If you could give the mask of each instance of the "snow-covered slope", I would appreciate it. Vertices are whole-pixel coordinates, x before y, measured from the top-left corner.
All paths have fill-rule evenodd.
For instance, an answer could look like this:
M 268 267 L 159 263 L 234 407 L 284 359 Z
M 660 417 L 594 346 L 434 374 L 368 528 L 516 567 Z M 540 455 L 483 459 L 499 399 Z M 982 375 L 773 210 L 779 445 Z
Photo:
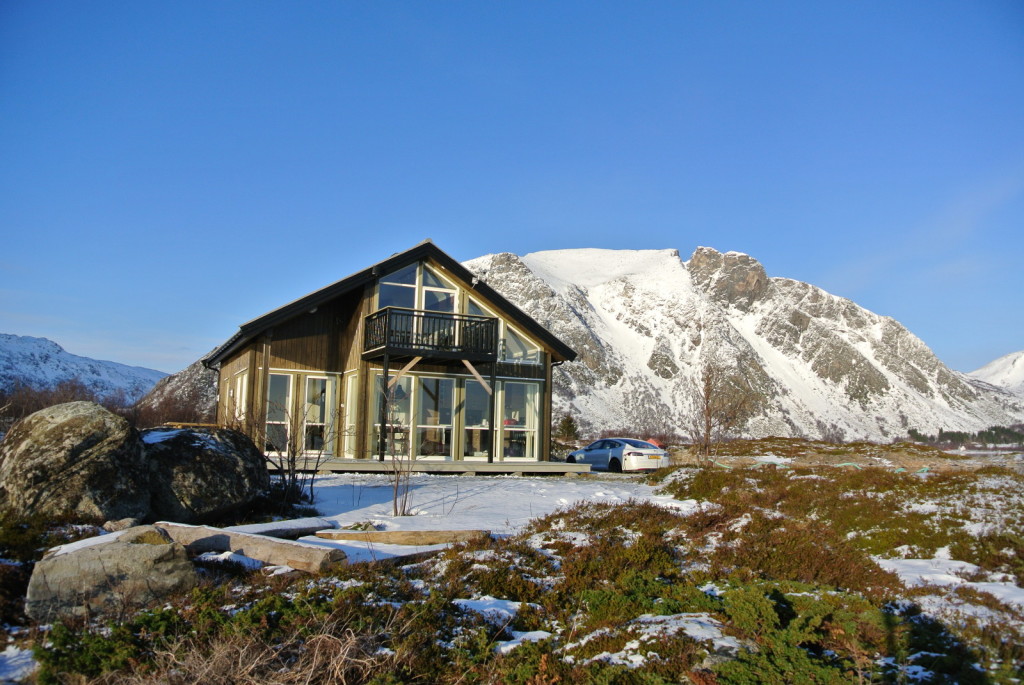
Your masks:
M 968 374 L 972 377 L 1011 391 L 1024 396 L 1024 350 L 1003 356 Z
M 50 388 L 63 381 L 77 379 L 101 397 L 106 397 L 123 392 L 128 401 L 134 401 L 151 389 L 153 385 L 168 374 L 156 370 L 130 366 L 114 362 L 97 360 L 68 353 L 58 344 L 45 338 L 0 334 L 0 389 L 9 390 L 17 384 L 23 384 L 35 388 Z
M 799 281 L 767 277 L 763 266 L 748 255 L 699 247 L 685 263 L 676 250 L 613 250 L 585 249 L 538 252 L 521 257 L 507 253 L 488 255 L 466 263 L 467 267 L 578 351 L 578 361 L 558 367 L 555 373 L 555 413 L 570 411 L 583 426 L 615 428 L 637 432 L 679 432 L 683 418 L 693 413 L 691 392 L 701 360 L 713 357 L 740 371 L 763 398 L 757 416 L 746 425 L 746 434 L 882 440 L 905 435 L 910 427 L 934 434 L 937 430 L 976 430 L 997 424 L 1011 424 L 1024 419 L 1024 400 L 943 366 L 925 344 L 896 321 L 865 310 L 854 303 Z

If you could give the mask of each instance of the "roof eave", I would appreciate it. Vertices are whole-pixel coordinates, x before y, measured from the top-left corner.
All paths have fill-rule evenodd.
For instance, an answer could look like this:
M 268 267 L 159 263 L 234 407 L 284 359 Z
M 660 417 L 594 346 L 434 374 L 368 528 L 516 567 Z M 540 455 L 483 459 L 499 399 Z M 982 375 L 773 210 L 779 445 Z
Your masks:
M 439 263 L 503 310 L 525 329 L 547 344 L 559 361 L 573 361 L 577 356 L 575 352 L 550 332 L 484 282 L 475 274 L 439 248 L 431 240 L 425 240 L 412 248 L 393 255 L 373 265 L 264 314 L 241 325 L 235 335 L 204 358 L 202 363 L 209 368 L 213 368 L 229 355 L 247 344 L 264 331 L 301 313 L 315 308 L 322 304 L 371 282 L 380 275 L 388 273 L 407 264 L 429 258 Z

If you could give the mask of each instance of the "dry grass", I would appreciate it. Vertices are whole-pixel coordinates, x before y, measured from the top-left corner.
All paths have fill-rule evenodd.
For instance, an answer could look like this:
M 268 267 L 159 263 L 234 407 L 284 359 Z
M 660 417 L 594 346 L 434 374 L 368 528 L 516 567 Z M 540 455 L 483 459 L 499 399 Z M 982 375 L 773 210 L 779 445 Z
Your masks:
M 147 667 L 131 674 L 120 671 L 106 674 L 91 681 L 98 684 L 122 684 L 127 685 L 161 683 L 168 685 L 251 685 L 342 684 L 367 682 L 373 673 L 388 669 L 392 656 L 376 651 L 377 640 L 371 635 L 360 635 L 351 629 L 336 625 L 325 625 L 295 644 L 285 645 L 269 643 L 252 634 L 233 635 L 208 643 L 193 636 L 179 639 L 158 650 Z
M 792 682 L 798 676 L 809 682 L 899 682 L 910 655 L 937 674 L 936 682 L 1003 682 L 1024 666 L 1022 613 L 977 590 L 906 589 L 872 560 L 872 553 L 892 556 L 896 547 L 924 555 L 944 546 L 989 571 L 1011 569 L 1024 531 L 1024 476 L 1002 469 L 917 475 L 885 469 L 689 468 L 661 475 L 667 492 L 680 499 L 700 499 L 700 510 L 687 515 L 643 500 L 614 504 L 582 503 L 536 520 L 517 536 L 459 544 L 430 559 L 404 565 L 351 565 L 329 577 L 268 581 L 246 578 L 200 589 L 174 607 L 141 614 L 118 628 L 52 630 L 45 682 L 178 683 L 441 683 L 695 682 L 714 683 Z M 757 647 L 723 664 L 708 660 L 710 645 L 678 633 L 668 637 L 638 634 L 639 616 L 706 615 L 724 627 L 724 635 Z M 523 603 L 514 617 L 488 618 L 463 608 L 454 600 L 486 597 Z M 530 629 L 547 631 L 552 637 L 502 654 L 495 647 Z M 940 593 L 965 607 L 963 615 L 946 618 L 922 611 Z M 616 653 L 643 662 L 634 668 L 616 662 Z
M 756 464 L 765 456 L 773 456 L 791 460 L 790 466 L 820 466 L 853 463 L 862 466 L 885 466 L 915 470 L 926 467 L 932 470 L 945 470 L 977 467 L 975 463 L 963 456 L 945 452 L 935 447 L 908 442 L 881 444 L 865 442 L 834 443 L 796 438 L 769 437 L 761 439 L 746 439 L 717 444 L 714 448 L 712 460 L 730 466 L 748 466 Z M 699 459 L 692 449 L 675 450 L 671 458 L 675 466 L 698 465 Z

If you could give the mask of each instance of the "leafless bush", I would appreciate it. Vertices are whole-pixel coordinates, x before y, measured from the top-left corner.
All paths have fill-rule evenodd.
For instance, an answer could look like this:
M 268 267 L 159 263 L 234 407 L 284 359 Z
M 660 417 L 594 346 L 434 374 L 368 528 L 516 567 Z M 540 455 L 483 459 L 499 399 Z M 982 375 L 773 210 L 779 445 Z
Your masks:
M 284 419 L 279 425 L 287 426 L 283 434 L 271 431 L 266 424 L 250 424 L 243 420 L 228 421 L 228 426 L 252 436 L 254 442 L 263 453 L 270 469 L 278 475 L 281 480 L 283 493 L 283 505 L 289 507 L 305 501 L 314 502 L 315 475 L 330 456 L 328 446 L 334 444 L 341 434 L 338 430 L 341 416 L 339 411 L 328 412 L 318 447 L 310 448 L 306 443 L 306 437 L 302 429 L 304 423 L 298 420 L 289 408 L 271 402 L 271 409 Z M 230 415 L 237 416 L 233 410 Z
M 739 370 L 730 368 L 720 359 L 710 357 L 703 359 L 692 393 L 693 412 L 682 420 L 683 425 L 688 431 L 700 461 L 706 461 L 711 457 L 713 445 L 726 439 L 738 428 L 744 424 L 756 407 L 758 396 Z
M 133 405 L 126 407 L 122 414 L 139 428 L 148 428 L 173 423 L 214 423 L 216 419 L 216 405 L 211 405 L 202 395 L 202 391 L 194 387 L 184 387 L 162 386 L 158 384 L 156 389 Z
M 280 645 L 268 644 L 257 635 L 242 633 L 208 642 L 194 636 L 181 638 L 156 653 L 153 664 L 145 672 L 128 674 L 118 670 L 92 682 L 105 685 L 137 685 L 156 683 L 167 685 L 274 685 L 366 683 L 374 674 L 387 670 L 394 656 L 377 652 L 378 642 L 375 636 L 359 634 L 347 627 L 328 624 L 317 628 L 302 640 Z
M 105 397 L 100 396 L 79 379 L 75 378 L 62 381 L 51 387 L 42 388 L 34 387 L 18 382 L 7 390 L 0 390 L 0 434 L 5 433 L 15 423 L 36 412 L 49 407 L 75 401 L 85 401 L 96 402 L 115 412 L 120 412 L 125 407 L 124 394 L 120 393 Z

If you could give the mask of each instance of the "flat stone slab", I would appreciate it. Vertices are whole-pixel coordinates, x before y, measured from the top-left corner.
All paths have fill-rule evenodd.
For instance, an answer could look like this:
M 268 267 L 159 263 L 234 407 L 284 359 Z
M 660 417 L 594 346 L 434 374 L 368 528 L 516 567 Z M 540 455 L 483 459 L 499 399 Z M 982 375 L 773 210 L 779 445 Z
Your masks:
M 175 541 L 183 545 L 192 554 L 230 551 L 272 565 L 285 566 L 312 573 L 321 573 L 338 564 L 345 562 L 346 556 L 342 550 L 300 541 L 287 540 L 205 526 L 197 526 L 167 522 L 157 522 L 153 526 L 164 531 Z
M 474 541 L 490 537 L 490 531 L 484 530 L 415 530 L 393 531 L 365 531 L 332 529 L 315 532 L 317 537 L 333 540 L 346 540 L 387 544 L 410 545 L 432 545 Z
M 307 517 L 305 518 L 285 520 L 266 523 L 253 524 L 225 527 L 227 531 L 260 535 L 277 538 L 294 539 L 316 534 L 316 532 L 330 528 L 333 523 L 329 520 L 317 517 Z

